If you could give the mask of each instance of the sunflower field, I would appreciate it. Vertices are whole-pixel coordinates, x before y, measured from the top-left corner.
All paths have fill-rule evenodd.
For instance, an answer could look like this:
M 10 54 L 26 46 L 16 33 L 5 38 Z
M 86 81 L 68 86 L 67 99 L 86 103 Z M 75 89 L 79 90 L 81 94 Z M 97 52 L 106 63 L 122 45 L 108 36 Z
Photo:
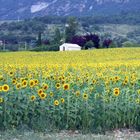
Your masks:
M 0 53 L 0 130 L 3 130 L 15 128 L 17 129 L 26 126 L 32 130 L 43 131 L 66 130 L 79 130 L 83 132 L 102 132 L 119 128 L 130 128 L 140 130 L 140 48 L 121 48 L 119 49 L 105 49 L 88 51 L 58 52 L 14 52 Z

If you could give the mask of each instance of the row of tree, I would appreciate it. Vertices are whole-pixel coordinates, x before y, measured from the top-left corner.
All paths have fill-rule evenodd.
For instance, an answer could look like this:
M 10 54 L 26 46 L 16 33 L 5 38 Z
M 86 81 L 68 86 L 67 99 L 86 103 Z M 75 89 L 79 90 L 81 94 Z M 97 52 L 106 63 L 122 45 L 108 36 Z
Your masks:
M 50 45 L 52 49 L 51 50 L 59 50 L 59 45 L 64 42 L 68 43 L 77 44 L 83 48 L 81 49 L 98 48 L 102 48 L 100 47 L 107 48 L 111 45 L 112 41 L 111 39 L 104 39 L 101 43 L 101 40 L 99 36 L 95 34 L 89 33 L 91 34 L 81 35 L 77 35 L 78 27 L 78 22 L 74 17 L 70 17 L 72 18 L 69 18 L 65 26 L 65 31 L 64 36 L 63 36 L 58 28 L 56 28 L 54 38 L 52 41 L 47 40 L 43 41 L 42 42 L 41 35 L 41 31 L 38 35 L 37 45 L 38 47 L 32 50 L 50 50 L 50 49 Z
M 62 24 L 66 23 L 65 25 L 65 29 L 63 30 L 59 30 L 61 29 L 56 27 L 54 34 L 50 37 L 50 34 L 47 35 L 46 30 L 46 24 L 39 24 L 45 22 L 45 19 L 45 18 L 42 18 L 43 21 L 40 20 L 40 22 L 37 20 L 41 18 L 37 18 L 36 18 L 32 20 L 22 22 L 4 23 L 0 25 L 0 29 L 3 31 L 7 32 L 7 29 L 12 30 L 10 31 L 14 30 L 13 34 L 9 34 L 3 35 L 5 34 L 0 33 L 0 41 L 2 41 L 0 49 L 16 51 L 17 50 L 25 50 L 46 51 L 55 51 L 59 50 L 59 45 L 60 45 L 65 42 L 70 43 L 76 44 L 80 45 L 83 49 L 96 48 L 105 48 L 122 46 L 123 41 L 124 42 L 128 40 L 126 40 L 121 38 L 115 39 L 112 40 L 110 37 L 104 37 L 100 35 L 89 33 L 82 34 L 78 32 L 80 26 L 84 23 L 82 22 L 79 23 L 79 19 L 77 18 L 72 17 L 68 18 L 65 22 L 65 17 L 62 17 L 64 23 Z M 27 26 L 24 30 L 22 24 L 24 25 L 24 22 Z M 87 19 L 87 22 L 85 23 L 89 24 Z M 20 30 L 21 27 L 23 30 Z M 44 34 L 46 34 L 45 36 L 44 38 Z M 86 25 L 83 26 L 86 27 Z M 139 33 L 138 31 L 137 34 Z M 18 33 L 20 34 L 15 34 Z

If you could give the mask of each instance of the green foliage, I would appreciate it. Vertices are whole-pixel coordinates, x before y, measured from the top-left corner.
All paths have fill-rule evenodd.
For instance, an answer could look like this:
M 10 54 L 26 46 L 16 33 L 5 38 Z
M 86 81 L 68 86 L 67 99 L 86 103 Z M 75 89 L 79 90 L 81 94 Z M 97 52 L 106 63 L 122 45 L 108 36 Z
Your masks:
M 33 51 L 38 51 L 36 52 L 41 51 L 59 51 L 59 45 L 57 44 L 53 44 L 49 45 L 43 45 L 36 47 L 30 50 Z
M 59 28 L 57 28 L 55 29 L 54 40 L 54 44 L 60 44 L 60 43 L 62 36 L 60 31 Z
M 86 49 L 94 47 L 94 44 L 91 40 L 87 42 L 86 43 L 84 46 L 85 49 L 88 50 Z
M 47 39 L 51 42 L 51 46 L 57 44 L 59 45 L 65 42 L 70 42 L 71 38 L 75 35 L 82 35 L 86 33 L 91 33 L 96 32 L 94 33 L 100 34 L 105 37 L 113 38 L 113 42 L 116 43 L 110 46 L 111 48 L 118 47 L 122 47 L 124 42 L 131 41 L 129 42 L 134 42 L 136 43 L 132 45 L 136 45 L 139 48 L 140 40 L 139 19 L 140 19 L 138 14 L 136 13 L 132 14 L 128 13 L 122 13 L 122 15 L 113 15 L 110 17 L 106 16 L 82 17 L 60 17 L 54 16 L 37 17 L 32 19 L 20 21 L 18 22 L 15 21 L 11 22 L 4 22 L 0 24 L 1 33 L 0 34 L 0 40 L 8 42 L 5 46 L 7 51 L 8 50 L 14 51 L 18 50 L 16 42 L 18 43 L 18 46 L 23 46 L 23 44 L 27 44 L 27 50 L 28 50 L 32 47 L 41 46 L 43 40 Z M 125 28 L 120 32 L 120 28 L 124 27 L 124 25 L 120 25 L 123 24 L 127 24 Z M 104 24 L 110 24 L 108 23 L 114 24 L 109 26 L 113 28 L 108 27 Z M 120 27 L 119 28 L 115 28 L 113 29 L 114 25 Z M 82 26 L 77 26 L 79 22 Z M 130 24 L 131 24 L 133 29 L 131 29 L 131 28 Z M 138 25 L 136 26 L 132 26 L 136 24 Z M 123 30 L 126 32 L 123 34 Z M 34 41 L 36 43 L 31 43 Z M 58 47 L 54 47 L 52 48 L 56 48 Z M 50 49 L 48 50 L 52 50 L 54 49 Z M 55 49 L 53 50 L 57 50 L 59 49 Z M 115 24 L 121 24 L 118 25 Z M 128 46 L 130 46 L 129 43 Z M 115 37 L 114 35 L 115 32 Z M 100 48 L 102 47 L 101 45 Z
M 40 53 L 30 52 L 1 54 L 1 63 L 0 72 L 1 70 L 0 79 L 0 130 L 17 129 L 26 126 L 33 130 L 44 131 L 68 130 L 79 130 L 84 133 L 91 132 L 96 132 L 98 133 L 121 128 L 131 128 L 139 130 L 140 128 L 140 76 L 139 55 L 140 49 L 136 48 L 130 49 L 123 48 L 119 49 L 98 50 L 92 51 L 70 52 L 65 53 L 61 52 L 56 53 Z M 4 84 L 8 84 L 9 88 L 4 88 Z M 60 104 L 53 104 L 57 100 Z M 42 98 L 41 94 L 47 97 Z M 42 93 L 38 92 L 41 88 Z M 20 84 L 20 88 L 16 86 Z M 25 80 L 27 84 L 24 84 Z M 62 97 L 64 100 L 62 103 Z M 10 90 L 5 91 L 6 89 Z M 30 97 L 34 96 L 34 98 Z
M 50 88 L 55 92 L 52 98 L 49 94 L 49 91 L 47 92 L 48 96 L 43 100 L 38 98 L 34 101 L 30 100 L 30 94 L 37 96 L 36 90 L 39 88 L 30 89 L 28 86 L 25 91 L 24 87 L 18 91 L 14 89 L 14 93 L 1 93 L 4 97 L 4 103 L 0 103 L 1 120 L 0 124 L 2 128 L 6 129 L 19 128 L 25 125 L 34 130 L 40 131 L 44 131 L 46 130 L 51 131 L 67 129 L 70 130 L 79 130 L 85 133 L 90 132 L 101 133 L 109 130 L 121 128 L 137 128 L 140 124 L 139 117 L 140 109 L 140 105 L 135 101 L 138 97 L 137 93 L 133 88 L 128 89 L 127 85 L 121 89 L 121 93 L 117 98 L 113 95 L 112 91 L 109 92 L 105 90 L 105 84 L 102 79 L 98 79 L 98 83 L 102 85 L 85 83 L 79 88 L 76 83 L 71 83 L 71 88 L 80 91 L 80 95 L 77 96 L 76 93 L 73 93 L 72 90 L 68 91 L 63 91 L 63 89 L 57 90 L 55 88 L 56 81 L 52 79 L 53 80 L 46 79 L 44 82 L 49 83 Z M 54 107 L 54 100 L 59 98 L 59 105 Z M 120 81 L 114 84 L 112 82 L 111 85 L 113 87 L 121 84 Z M 86 92 L 88 96 L 88 99 L 84 99 L 83 96 Z M 61 103 L 61 96 L 65 99 L 65 103 Z M 138 84 L 137 82 L 135 88 L 138 89 Z M 91 90 L 92 87 L 95 90 Z
M 109 44 L 109 48 L 117 48 L 117 46 L 116 42 L 112 42 L 110 46 Z
M 124 42 L 123 45 L 123 47 L 140 47 L 140 44 L 136 44 L 131 42 Z
M 41 46 L 42 44 L 42 33 L 40 31 L 38 34 L 37 46 Z
M 74 17 L 70 17 L 70 19 L 69 17 L 66 25 L 65 34 L 65 40 L 66 42 L 70 42 L 72 39 L 76 34 L 76 32 L 78 28 L 78 22 L 77 21 Z

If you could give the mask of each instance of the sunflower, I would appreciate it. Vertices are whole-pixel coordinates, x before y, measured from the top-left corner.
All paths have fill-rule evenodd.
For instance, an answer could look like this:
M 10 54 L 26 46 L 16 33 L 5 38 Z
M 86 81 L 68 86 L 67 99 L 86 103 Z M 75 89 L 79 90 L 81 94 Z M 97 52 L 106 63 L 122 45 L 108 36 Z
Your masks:
M 69 90 L 70 87 L 69 84 L 64 84 L 63 87 L 64 90 Z
M 137 93 L 140 94 L 140 88 L 138 91 L 137 89 Z
M 87 100 L 88 98 L 88 94 L 86 93 L 83 94 L 83 99 Z
M 61 102 L 62 104 L 66 101 L 65 100 L 64 98 L 61 98 Z
M 4 101 L 2 97 L 0 97 L 0 103 L 4 103 L 2 102 Z
M 27 87 L 27 81 L 25 80 L 22 81 L 22 86 L 23 88 Z
M 50 92 L 50 97 L 53 97 L 54 95 L 54 93 L 52 92 Z
M 65 82 L 65 80 L 61 80 L 63 81 L 60 83 L 64 84 Z
M 33 80 L 31 80 L 30 79 L 29 84 L 31 88 L 35 86 L 35 81 Z
M 12 77 L 14 74 L 15 73 L 11 71 L 10 73 L 9 71 L 9 75 Z
M 44 86 L 43 84 L 43 89 L 46 90 L 48 89 L 48 85 L 46 83 Z
M 2 87 L 2 91 L 6 92 L 9 91 L 9 86 L 6 84 L 5 83 Z
M 2 90 L 2 86 L 0 86 L 0 93 Z
M 4 80 L 3 79 L 3 76 L 1 74 L 0 76 L 0 81 Z
M 114 80 L 112 79 L 114 78 L 110 77 L 110 81 Z
M 78 77 L 77 76 L 76 81 L 80 81 L 80 78 Z
M 96 82 L 96 80 L 92 80 L 92 84 L 95 84 Z
M 80 95 L 80 91 L 76 91 L 76 96 L 78 97 Z
M 35 84 L 36 85 L 40 84 L 39 83 L 38 79 L 36 79 L 34 80 Z
M 135 100 L 136 104 L 140 104 L 140 99 L 138 98 Z
M 114 78 L 114 82 L 115 80 L 116 82 L 121 78 L 119 76 L 115 76 Z
M 20 80 L 22 83 L 25 79 L 24 78 L 20 78 Z
M 62 79 L 61 75 L 58 79 L 59 79 L 60 82 Z
M 135 81 L 131 81 L 130 83 L 133 87 L 135 85 Z
M 47 95 L 48 94 L 42 93 L 39 95 L 41 99 L 45 99 Z
M 128 84 L 128 79 L 125 79 L 122 84 L 124 86 Z
M 119 96 L 120 92 L 119 88 L 114 88 L 114 91 L 113 92 L 115 96 Z
M 128 79 L 125 79 L 124 82 L 125 83 L 127 84 L 128 83 Z
M 38 90 L 38 95 L 41 95 L 43 92 L 43 90 L 41 89 Z
M 13 83 L 14 85 L 18 83 L 17 82 L 16 79 L 13 79 L 12 81 L 12 85 Z
M 21 83 L 17 83 L 16 85 L 16 89 L 20 89 L 21 87 Z
M 58 106 L 59 105 L 59 101 L 57 100 L 55 100 L 54 103 L 55 106 Z
M 31 101 L 34 101 L 36 98 L 37 97 L 33 95 L 30 97 Z
M 56 86 L 57 89 L 60 89 L 61 86 L 60 83 L 57 83 Z

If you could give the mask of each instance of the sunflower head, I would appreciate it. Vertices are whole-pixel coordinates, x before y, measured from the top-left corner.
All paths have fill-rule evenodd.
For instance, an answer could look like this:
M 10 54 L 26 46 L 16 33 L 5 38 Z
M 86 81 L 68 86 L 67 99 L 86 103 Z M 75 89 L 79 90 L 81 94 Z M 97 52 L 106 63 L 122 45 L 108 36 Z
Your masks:
M 76 91 L 76 93 L 75 93 L 77 97 L 80 95 L 80 91 Z
M 69 84 L 64 84 L 63 87 L 64 90 L 69 90 L 70 88 Z
M 120 92 L 120 89 L 118 88 L 114 88 L 114 91 L 113 92 L 115 96 L 119 96 Z
M 44 86 L 43 84 L 43 89 L 46 90 L 48 89 L 48 85 L 46 83 Z
M 140 104 L 140 99 L 138 98 L 135 100 L 136 104 Z
M 43 90 L 41 89 L 38 90 L 38 95 L 41 95 L 43 92 Z
M 66 101 L 65 100 L 64 98 L 61 98 L 61 102 L 62 104 Z
M 37 97 L 33 95 L 30 97 L 31 101 L 34 101 L 36 98 Z
M 54 93 L 52 92 L 50 92 L 50 97 L 53 97 L 54 95 Z
M 55 106 L 58 106 L 59 105 L 59 101 L 57 100 L 55 100 L 54 103 Z
M 140 95 L 140 89 L 136 91 L 138 92 L 137 93 Z
M 21 83 L 17 83 L 16 85 L 16 89 L 20 89 L 21 87 Z
M 92 79 L 92 84 L 95 84 L 96 82 L 95 78 L 93 81 Z
M 9 91 L 9 85 L 5 84 L 2 86 L 2 91 L 7 92 Z
M 34 80 L 30 80 L 29 83 L 29 84 L 32 89 L 35 85 L 35 81 Z
M 14 74 L 14 72 L 10 71 L 9 73 L 9 77 L 10 75 L 12 77 Z
M 61 86 L 60 83 L 57 83 L 56 86 L 57 89 L 60 89 Z
M 0 93 L 2 90 L 2 86 L 0 86 Z
M 83 94 L 83 99 L 86 100 L 88 99 L 88 94 L 86 93 Z
M 14 85 L 18 83 L 17 82 L 16 79 L 13 79 L 12 81 L 12 85 L 13 83 Z
M 42 93 L 39 95 L 42 100 L 44 100 L 47 96 L 47 94 L 46 93 Z
M 24 80 L 22 82 L 22 87 L 25 87 L 23 88 L 27 87 L 27 82 L 28 81 Z
M 36 85 L 40 84 L 39 83 L 38 79 L 36 79 L 34 80 L 35 84 Z
M 114 78 L 114 82 L 115 80 L 116 82 L 121 78 L 119 76 L 115 76 Z

